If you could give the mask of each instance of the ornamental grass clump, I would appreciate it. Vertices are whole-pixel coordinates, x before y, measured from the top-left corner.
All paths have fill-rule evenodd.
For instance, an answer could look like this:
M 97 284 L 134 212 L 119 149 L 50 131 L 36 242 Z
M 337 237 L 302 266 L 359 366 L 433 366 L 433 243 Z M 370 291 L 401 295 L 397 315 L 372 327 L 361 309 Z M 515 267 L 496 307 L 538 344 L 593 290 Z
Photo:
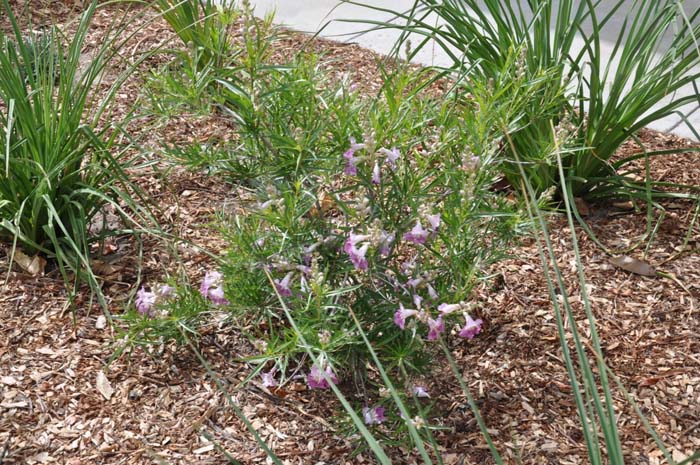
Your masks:
M 409 38 L 419 44 L 408 53 L 409 60 L 429 43 L 436 43 L 452 62 L 445 72 L 454 78 L 467 93 L 492 82 L 496 92 L 520 87 L 525 82 L 537 84 L 539 89 L 521 109 L 528 122 L 510 133 L 511 143 L 501 146 L 502 171 L 517 191 L 522 172 L 539 195 L 554 185 L 560 195 L 564 193 L 556 168 L 556 162 L 545 147 L 554 143 L 549 125 L 559 126 L 572 132 L 571 142 L 578 150 L 568 151 L 562 158 L 566 180 L 571 182 L 571 195 L 594 199 L 622 195 L 646 198 L 648 187 L 625 168 L 628 162 L 639 157 L 612 160 L 615 151 L 640 129 L 671 115 L 679 117 L 694 131 L 682 111 L 700 101 L 694 84 L 700 75 L 700 20 L 700 8 L 686 13 L 684 3 L 674 0 L 595 1 L 553 0 L 518 2 L 502 0 L 416 0 L 408 11 L 397 12 L 374 4 L 343 0 L 343 2 L 394 15 L 391 21 L 361 20 L 375 29 L 396 28 L 402 32 L 395 51 Z M 610 21 L 615 14 L 624 18 L 621 24 Z M 603 39 L 604 35 L 612 35 L 611 48 Z
M 24 37 L 20 23 L 7 0 L 1 0 L 0 11 L 8 18 L 13 30 L 9 33 L 0 32 L 0 236 L 28 253 L 41 253 L 55 259 L 63 277 L 69 280 L 69 271 L 78 276 L 85 274 L 94 291 L 98 285 L 90 266 L 90 246 L 108 234 L 99 228 L 98 216 L 108 207 L 121 217 L 126 227 L 133 228 L 136 217 L 147 218 L 146 209 L 133 200 L 139 191 L 129 180 L 124 170 L 129 165 L 116 143 L 119 133 L 119 121 L 110 125 L 100 125 L 100 119 L 108 109 L 116 90 L 132 68 L 119 75 L 106 93 L 98 95 L 95 90 L 101 83 L 106 69 L 118 52 L 124 25 L 113 24 L 104 41 L 91 55 L 90 60 L 83 64 L 88 31 L 98 2 L 91 2 L 80 17 L 73 36 L 67 37 L 56 27 L 51 27 L 39 37 Z

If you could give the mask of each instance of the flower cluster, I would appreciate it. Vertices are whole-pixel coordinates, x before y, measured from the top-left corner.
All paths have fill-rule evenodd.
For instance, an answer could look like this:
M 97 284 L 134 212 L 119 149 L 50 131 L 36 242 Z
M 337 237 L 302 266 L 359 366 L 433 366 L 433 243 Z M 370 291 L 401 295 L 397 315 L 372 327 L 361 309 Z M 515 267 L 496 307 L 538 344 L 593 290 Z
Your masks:
M 374 141 L 372 136 L 367 136 L 365 142 L 359 144 L 354 138 L 350 138 L 350 148 L 342 155 L 346 162 L 344 172 L 347 176 L 356 176 L 358 173 L 358 164 L 366 159 L 373 160 L 373 167 L 371 177 L 371 183 L 376 185 L 381 184 L 381 164 L 388 166 L 391 171 L 395 171 L 397 166 L 397 161 L 402 155 L 396 147 L 389 149 L 383 147 L 379 149 L 373 154 Z M 356 152 L 363 150 L 369 154 L 366 157 L 356 156 Z M 380 165 L 382 155 L 384 159 Z
M 316 364 L 313 365 L 307 377 L 307 384 L 310 389 L 330 389 L 330 382 L 337 385 L 339 380 L 332 368 L 321 360 L 319 363 L 326 366 L 321 368 Z
M 200 292 L 203 297 L 208 299 L 216 305 L 226 305 L 230 302 L 225 298 L 223 286 L 223 275 L 217 271 L 210 271 L 206 273 L 200 287 Z
M 385 412 L 385 408 L 381 406 L 371 408 L 367 407 L 363 407 L 362 412 L 365 424 L 369 425 L 373 425 L 380 424 L 386 420 Z
M 471 339 L 481 332 L 483 321 L 479 319 L 474 320 L 467 312 L 467 307 L 466 303 L 450 304 L 442 303 L 437 307 L 439 314 L 437 318 L 433 318 L 426 310 L 406 309 L 402 303 L 399 303 L 399 308 L 394 314 L 394 322 L 401 330 L 405 329 L 407 319 L 413 317 L 427 324 L 428 328 L 428 334 L 427 339 L 431 341 L 438 339 L 445 329 L 444 321 L 444 317 L 456 311 L 463 311 L 467 323 L 461 328 L 458 334 L 461 338 Z M 413 301 L 419 304 L 422 299 L 418 298 Z
M 395 234 L 387 232 L 378 227 L 373 226 L 368 234 L 356 234 L 352 230 L 344 245 L 343 250 L 349 257 L 355 269 L 361 271 L 366 271 L 368 268 L 368 263 L 366 255 L 371 245 L 378 248 L 380 255 L 385 257 L 389 256 L 391 247 L 395 239 Z
M 145 287 L 142 287 L 137 293 L 137 297 L 135 301 L 135 307 L 140 314 L 151 318 L 155 317 L 155 306 L 159 301 L 167 299 L 172 296 L 174 289 L 170 286 L 166 284 L 160 286 L 154 291 L 146 291 Z

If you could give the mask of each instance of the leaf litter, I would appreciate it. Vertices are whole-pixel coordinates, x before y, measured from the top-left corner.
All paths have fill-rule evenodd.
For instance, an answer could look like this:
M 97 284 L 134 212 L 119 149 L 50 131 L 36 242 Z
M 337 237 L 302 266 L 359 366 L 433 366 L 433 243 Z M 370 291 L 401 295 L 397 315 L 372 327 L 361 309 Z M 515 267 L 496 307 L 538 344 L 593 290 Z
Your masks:
M 112 331 L 105 329 L 98 310 L 78 306 L 74 321 L 64 310 L 68 301 L 60 277 L 13 267 L 0 296 L 0 452 L 3 464 L 65 463 L 202 464 L 223 463 L 210 437 L 242 463 L 268 463 L 266 458 L 192 353 L 185 347 L 162 346 L 155 357 L 138 350 L 111 363 L 107 380 L 103 366 L 115 349 Z M 697 301 L 700 294 L 700 229 L 689 230 L 693 204 L 676 201 L 665 205 L 674 220 L 659 231 L 644 261 L 633 259 L 634 269 L 618 268 L 579 230 L 584 266 L 607 361 L 678 459 L 700 448 L 700 318 Z M 483 337 L 451 347 L 506 462 L 586 464 L 586 454 L 560 352 L 558 336 L 535 244 L 525 240 L 510 251 L 514 257 L 494 266 L 495 283 L 478 288 L 479 312 L 486 322 Z M 355 444 L 340 433 L 333 417 L 341 409 L 330 393 L 306 391 L 301 383 L 285 386 L 283 398 L 252 382 L 232 395 L 285 464 L 333 464 L 372 463 L 369 455 L 350 456 Z M 175 169 L 166 182 L 149 170 L 133 174 L 164 208 L 162 220 L 173 232 L 216 251 L 226 245 L 208 225 L 213 215 L 227 204 L 238 210 L 241 196 L 216 179 Z M 433 423 L 444 428 L 434 432 L 448 463 L 491 463 L 476 423 L 448 369 L 440 366 L 424 383 L 435 402 Z M 224 326 L 205 334 L 200 349 L 231 392 L 251 371 L 247 365 L 234 361 L 258 351 L 233 328 Z M 376 54 L 353 45 L 316 40 L 311 48 L 326 53 L 327 66 L 339 75 L 351 72 L 370 95 L 382 86 Z M 153 128 L 147 142 L 156 147 L 161 140 L 183 143 L 229 137 L 230 129 L 216 117 L 176 117 Z M 619 392 L 614 397 L 623 419 L 621 433 L 628 463 L 662 464 L 663 457 Z M 623 248 L 645 232 L 645 216 L 628 207 L 623 215 L 591 215 L 590 226 L 609 247 Z M 105 284 L 117 313 L 135 279 L 136 248 L 130 243 L 112 244 L 122 255 Z M 691 153 L 651 159 L 652 176 L 658 180 L 700 185 L 700 168 Z M 579 291 L 569 235 L 564 218 L 551 218 L 556 251 L 572 296 Z M 31 2 L 36 25 L 52 19 L 59 24 L 78 9 L 81 2 Z M 158 241 L 145 238 L 145 275 L 159 276 L 163 269 L 178 266 Z M 178 43 L 163 21 L 152 21 L 135 41 L 132 50 Z M 692 147 L 695 143 L 644 129 L 638 136 L 653 149 Z M 208 265 L 208 257 L 186 246 L 179 255 L 192 279 L 199 279 Z M 275 55 L 282 61 L 308 42 L 308 37 L 292 32 L 275 46 Z M 127 114 L 141 84 L 135 77 L 119 92 L 117 113 Z M 112 7 L 99 12 L 90 39 L 95 45 L 119 9 Z M 673 280 L 648 279 L 652 263 L 660 263 L 687 291 L 681 292 Z M 390 450 L 394 463 L 417 463 L 416 459 L 400 449 Z M 10 248 L 0 244 L 0 269 L 9 269 Z M 578 323 L 585 320 L 582 304 L 573 300 Z M 631 141 L 621 148 L 620 157 L 636 152 Z M 157 66 L 162 57 L 154 57 L 144 66 Z M 685 234 L 691 239 L 683 250 Z

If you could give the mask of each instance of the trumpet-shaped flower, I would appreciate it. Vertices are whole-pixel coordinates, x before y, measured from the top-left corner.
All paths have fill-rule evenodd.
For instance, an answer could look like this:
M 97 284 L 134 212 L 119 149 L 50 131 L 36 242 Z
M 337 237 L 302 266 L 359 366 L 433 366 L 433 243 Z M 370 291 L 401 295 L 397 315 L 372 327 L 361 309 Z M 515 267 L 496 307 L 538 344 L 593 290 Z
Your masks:
M 466 323 L 464 327 L 463 326 L 459 332 L 459 336 L 463 338 L 472 339 L 481 332 L 483 320 L 479 319 L 475 320 L 471 318 L 469 314 L 465 314 Z
M 173 287 L 166 284 L 160 286 L 157 292 L 157 296 L 162 298 L 167 299 L 172 296 L 175 290 Z
M 156 299 L 156 293 L 146 291 L 143 286 L 137 293 L 137 297 L 135 303 L 136 308 L 139 313 L 146 316 L 152 317 L 154 314 L 153 306 L 155 305 Z
M 428 220 L 429 224 L 429 228 L 431 232 L 436 232 L 438 229 L 441 223 L 441 216 L 438 212 L 438 214 L 431 215 L 427 215 L 426 218 Z
M 373 167 L 371 182 L 376 185 L 376 184 L 380 184 L 381 181 L 380 176 L 380 170 L 378 162 L 375 162 L 374 169 Z
M 432 341 L 437 340 L 440 335 L 445 330 L 444 322 L 441 315 L 436 319 L 428 318 L 428 325 L 429 329 L 428 340 Z
M 394 322 L 401 330 L 405 329 L 405 323 L 407 318 L 418 315 L 419 311 L 412 309 L 405 309 L 402 303 L 400 303 L 400 308 L 395 312 L 394 317 Z
M 416 397 L 421 398 L 430 398 L 430 396 L 426 389 L 422 386 L 417 385 L 413 387 L 413 393 Z
M 225 305 L 230 302 L 225 297 L 223 287 L 223 278 L 222 274 L 216 271 L 212 272 L 207 272 L 200 286 L 200 292 L 203 297 L 207 298 L 217 305 Z
M 452 313 L 459 310 L 463 309 L 463 305 L 462 303 L 452 304 L 443 303 L 438 306 L 438 311 L 445 315 Z
M 380 424 L 386 420 L 385 413 L 385 407 L 378 406 L 373 408 L 365 407 L 362 410 L 363 415 L 365 424 L 369 425 Z
M 369 243 L 364 243 L 360 248 L 356 247 L 358 243 L 370 239 L 370 235 L 357 235 L 351 232 L 344 245 L 344 250 L 349 256 L 355 268 L 359 270 L 364 271 L 368 269 L 368 262 L 365 256 L 369 248 Z
M 388 257 L 391 251 L 391 246 L 395 239 L 395 233 L 387 233 L 384 231 L 382 231 L 382 237 L 380 243 L 380 254 L 384 257 Z
M 325 372 L 329 379 L 333 384 L 338 384 L 338 379 L 336 375 L 333 371 L 330 366 L 326 366 L 325 370 L 322 371 L 315 363 L 307 376 L 307 383 L 310 389 L 329 389 L 330 385 L 328 381 L 323 374 Z
M 345 175 L 353 176 L 357 175 L 357 163 L 360 159 L 354 156 L 354 151 L 351 149 L 345 152 L 343 156 L 346 160 L 346 165 L 344 171 Z
M 404 240 L 418 244 L 424 244 L 426 241 L 431 231 L 424 229 L 419 219 L 413 228 L 403 236 Z
M 275 372 L 275 368 L 274 368 L 267 372 L 263 372 L 261 375 L 262 379 L 262 385 L 265 387 L 275 387 L 278 385 L 274 377 Z
M 283 297 L 289 297 L 293 294 L 290 286 L 291 279 L 294 273 L 289 271 L 283 279 L 274 279 L 273 281 L 278 293 Z
M 433 301 L 438 300 L 439 297 L 433 286 L 429 283 L 427 284 L 428 294 L 430 298 L 430 299 L 435 300 Z
M 379 153 L 385 155 L 385 162 L 393 172 L 396 168 L 396 162 L 400 157 L 401 155 L 399 151 L 395 146 L 391 150 L 384 148 L 379 149 Z

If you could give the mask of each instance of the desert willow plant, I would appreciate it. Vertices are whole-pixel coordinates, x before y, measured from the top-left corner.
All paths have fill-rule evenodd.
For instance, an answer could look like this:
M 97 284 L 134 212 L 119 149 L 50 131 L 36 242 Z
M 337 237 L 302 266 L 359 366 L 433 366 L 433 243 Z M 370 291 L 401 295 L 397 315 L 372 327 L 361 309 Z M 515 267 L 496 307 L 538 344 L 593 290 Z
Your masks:
M 117 89 L 135 65 L 119 76 L 106 94 L 96 95 L 105 70 L 115 56 L 122 39 L 118 38 L 126 26 L 114 24 L 103 43 L 94 53 L 89 63 L 84 67 L 82 53 L 98 2 L 93 0 L 81 15 L 73 36 L 67 37 L 56 27 L 50 28 L 40 40 L 25 37 L 8 0 L 0 0 L 0 10 L 9 20 L 13 30 L 8 34 L 0 31 L 0 165 L 0 238 L 12 241 L 13 249 L 18 245 L 28 252 L 41 253 L 54 258 L 67 283 L 73 281 L 76 287 L 84 277 L 106 309 L 97 279 L 90 267 L 90 246 L 111 232 L 92 231 L 105 207 L 110 206 L 121 216 L 128 229 L 151 220 L 146 209 L 140 205 L 139 189 L 130 182 L 124 170 L 128 164 L 116 142 L 120 132 L 118 123 L 101 126 L 100 120 L 106 113 Z
M 571 181 L 571 191 L 574 196 L 601 197 L 623 194 L 644 196 L 646 188 L 629 177 L 616 174 L 630 160 L 614 163 L 610 159 L 619 146 L 641 128 L 670 115 L 679 113 L 684 104 L 699 103 L 698 92 L 685 90 L 700 77 L 699 21 L 700 9 L 686 14 L 683 2 L 672 0 L 559 1 L 457 0 L 416 0 L 410 10 L 399 12 L 368 3 L 341 0 L 395 16 L 391 21 L 360 20 L 374 28 L 395 28 L 403 31 L 394 51 L 398 51 L 409 37 L 417 44 L 408 55 L 409 60 L 430 43 L 436 43 L 452 61 L 448 71 L 459 80 L 468 93 L 474 82 L 505 82 L 525 76 L 532 78 L 547 70 L 548 77 L 540 93 L 532 95 L 531 106 L 539 115 L 517 131 L 511 131 L 512 145 L 520 152 L 517 163 L 509 145 L 504 148 L 504 173 L 513 186 L 520 186 L 519 179 L 524 174 L 538 194 L 551 186 L 561 187 L 555 160 L 525 148 L 530 140 L 552 141 L 549 125 L 563 122 L 569 125 L 581 150 L 561 155 L 566 179 Z M 605 54 L 602 35 L 615 27 L 610 21 L 614 14 L 626 15 L 619 30 L 612 31 L 616 38 L 610 55 Z M 519 56 L 517 67 L 505 66 L 514 53 Z

